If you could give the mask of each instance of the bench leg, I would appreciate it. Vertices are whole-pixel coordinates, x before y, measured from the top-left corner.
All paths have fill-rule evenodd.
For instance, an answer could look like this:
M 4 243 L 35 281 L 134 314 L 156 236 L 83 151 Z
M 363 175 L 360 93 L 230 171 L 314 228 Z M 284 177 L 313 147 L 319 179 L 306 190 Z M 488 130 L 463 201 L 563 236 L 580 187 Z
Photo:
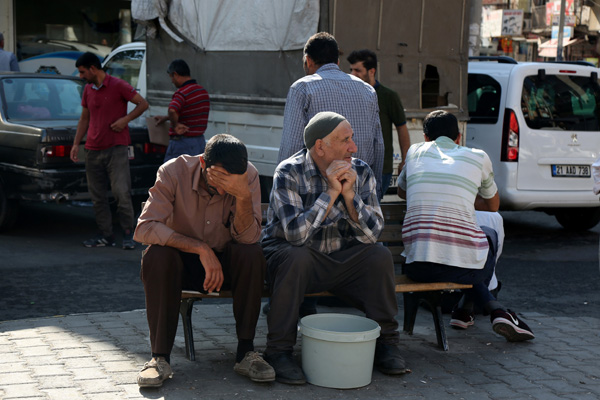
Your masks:
M 180 308 L 180 312 L 182 320 L 184 332 L 185 345 L 186 353 L 186 357 L 191 361 L 195 361 L 195 352 L 191 318 L 193 309 L 193 304 L 198 299 L 190 298 L 181 300 Z
M 412 336 L 419 304 L 419 296 L 414 292 L 403 292 L 404 308 L 404 323 L 403 330 Z
M 446 334 L 445 327 L 443 322 L 441 306 L 442 296 L 442 292 L 436 291 L 432 291 L 430 292 L 418 292 L 404 293 L 404 305 L 405 309 L 404 316 L 404 326 L 403 330 L 410 335 L 412 335 L 419 305 L 422 303 L 426 303 L 432 314 L 437 337 L 438 346 L 445 351 L 449 350 Z

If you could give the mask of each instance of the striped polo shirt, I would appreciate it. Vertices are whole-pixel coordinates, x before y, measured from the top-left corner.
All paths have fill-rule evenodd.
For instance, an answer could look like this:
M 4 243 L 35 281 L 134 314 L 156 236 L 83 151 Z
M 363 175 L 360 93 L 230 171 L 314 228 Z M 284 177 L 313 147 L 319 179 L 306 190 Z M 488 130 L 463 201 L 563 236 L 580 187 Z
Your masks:
M 430 262 L 470 269 L 482 269 L 486 260 L 488 251 L 488 243 L 485 235 L 477 223 L 475 213 L 474 204 L 477 194 L 486 199 L 493 197 L 497 191 L 490 159 L 484 151 L 456 145 L 450 138 L 443 136 L 433 141 L 414 144 L 409 149 L 405 166 L 398 180 L 400 187 L 407 192 L 407 211 L 403 226 L 404 255 L 408 264 L 415 261 Z
M 184 135 L 190 137 L 203 135 L 206 129 L 210 106 L 209 96 L 206 90 L 194 80 L 188 80 L 176 90 L 169 105 L 169 109 L 175 110 L 179 117 L 178 121 L 188 127 L 189 131 Z M 169 129 L 169 135 L 175 135 L 174 126 Z

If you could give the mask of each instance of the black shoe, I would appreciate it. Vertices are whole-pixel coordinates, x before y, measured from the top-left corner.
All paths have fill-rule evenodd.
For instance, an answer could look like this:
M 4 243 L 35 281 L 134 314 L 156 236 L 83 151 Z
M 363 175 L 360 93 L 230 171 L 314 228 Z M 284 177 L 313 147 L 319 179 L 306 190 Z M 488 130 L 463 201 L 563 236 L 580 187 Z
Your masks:
M 491 312 L 491 319 L 493 330 L 497 333 L 505 337 L 508 342 L 518 342 L 532 339 L 535 337 L 533 333 L 526 323 L 517 317 L 517 315 L 512 311 L 508 309 L 505 311 L 501 309 L 496 309 Z
M 267 316 L 270 310 L 270 303 L 268 300 L 262 308 L 262 313 Z
M 385 344 L 377 342 L 376 345 L 374 365 L 376 369 L 385 374 L 392 375 L 399 375 L 411 372 L 410 369 L 406 368 L 405 362 L 400 353 L 400 351 L 397 345 Z
M 306 383 L 306 379 L 302 370 L 298 364 L 294 360 L 292 356 L 292 352 L 276 352 L 278 353 L 266 354 L 264 356 L 264 360 L 268 362 L 275 371 L 277 381 L 285 384 L 300 385 Z

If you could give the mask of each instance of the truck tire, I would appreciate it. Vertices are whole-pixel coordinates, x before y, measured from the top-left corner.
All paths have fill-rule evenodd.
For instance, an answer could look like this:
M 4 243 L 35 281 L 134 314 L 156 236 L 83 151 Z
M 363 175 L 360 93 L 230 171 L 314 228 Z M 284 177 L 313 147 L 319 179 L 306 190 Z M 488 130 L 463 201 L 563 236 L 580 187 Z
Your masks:
M 591 207 L 589 208 L 576 208 L 560 210 L 556 212 L 555 217 L 562 227 L 563 226 L 566 230 L 579 231 L 588 230 L 596 226 L 600 220 L 600 207 Z
M 9 199 L 5 190 L 4 189 L 2 182 L 0 182 L 0 232 L 8 230 L 13 227 L 17 219 L 18 213 L 18 201 L 13 199 Z

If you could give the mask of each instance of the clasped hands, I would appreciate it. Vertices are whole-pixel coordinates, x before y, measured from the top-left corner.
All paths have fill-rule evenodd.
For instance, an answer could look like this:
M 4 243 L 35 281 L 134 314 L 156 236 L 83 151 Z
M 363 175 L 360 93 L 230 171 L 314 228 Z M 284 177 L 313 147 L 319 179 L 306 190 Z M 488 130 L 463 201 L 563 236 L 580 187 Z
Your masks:
M 354 185 L 357 175 L 350 162 L 342 160 L 333 160 L 326 170 L 326 178 L 329 184 L 330 194 L 335 194 L 334 199 L 341 193 L 344 198 L 352 199 L 355 193 L 354 189 Z

